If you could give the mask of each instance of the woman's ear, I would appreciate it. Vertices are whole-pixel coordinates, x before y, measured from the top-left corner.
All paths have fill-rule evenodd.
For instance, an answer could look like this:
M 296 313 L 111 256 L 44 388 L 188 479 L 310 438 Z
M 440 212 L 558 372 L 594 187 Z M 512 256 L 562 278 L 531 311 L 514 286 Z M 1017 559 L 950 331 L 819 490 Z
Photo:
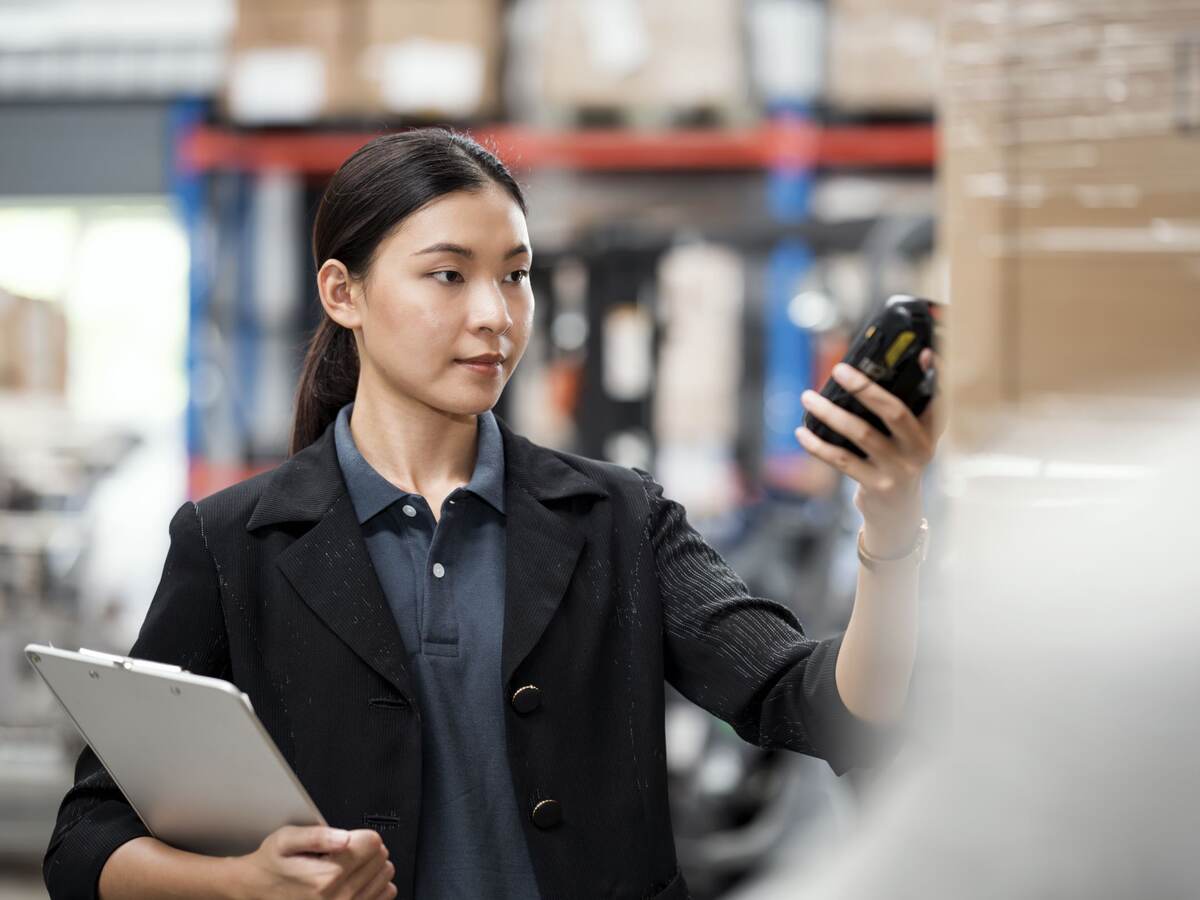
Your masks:
M 348 329 L 352 329 L 361 326 L 363 309 L 363 293 L 361 283 L 352 278 L 345 265 L 336 259 L 329 259 L 322 265 L 317 274 L 317 282 L 321 303 L 329 317 L 338 324 Z

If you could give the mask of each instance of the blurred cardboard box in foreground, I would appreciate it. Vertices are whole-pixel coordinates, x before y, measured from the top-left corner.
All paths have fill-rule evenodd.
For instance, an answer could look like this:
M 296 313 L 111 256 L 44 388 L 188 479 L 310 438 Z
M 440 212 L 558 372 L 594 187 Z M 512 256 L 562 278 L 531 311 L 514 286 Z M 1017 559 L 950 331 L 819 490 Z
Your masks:
M 942 135 L 943 249 L 949 259 L 952 336 L 947 361 L 951 384 L 951 442 L 969 450 L 993 441 L 1005 415 L 1069 414 L 1086 399 L 1101 397 L 1122 416 L 1171 419 L 1187 408 L 1178 401 L 1196 392 L 1200 369 L 1200 7 L 1150 0 L 1134 6 L 1067 2 L 1050 8 L 1019 3 L 952 0 L 947 6 Z

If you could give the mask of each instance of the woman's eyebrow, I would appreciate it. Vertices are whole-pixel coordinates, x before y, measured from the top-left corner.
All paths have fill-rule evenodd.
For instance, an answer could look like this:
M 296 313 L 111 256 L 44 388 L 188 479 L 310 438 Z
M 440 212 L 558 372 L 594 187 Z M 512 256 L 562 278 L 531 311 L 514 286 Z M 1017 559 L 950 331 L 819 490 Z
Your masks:
M 411 255 L 421 255 L 440 252 L 448 252 L 460 255 L 467 259 L 474 259 L 474 252 L 469 248 L 447 242 L 439 242 L 416 252 Z M 504 259 L 508 259 L 521 254 L 530 252 L 527 246 L 522 243 L 516 246 L 506 253 Z

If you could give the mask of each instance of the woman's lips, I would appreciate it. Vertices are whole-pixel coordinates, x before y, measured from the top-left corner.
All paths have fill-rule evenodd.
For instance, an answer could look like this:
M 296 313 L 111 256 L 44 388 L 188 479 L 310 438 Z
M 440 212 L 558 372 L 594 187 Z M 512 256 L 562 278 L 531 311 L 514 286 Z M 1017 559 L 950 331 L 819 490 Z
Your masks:
M 472 360 L 456 360 L 456 363 L 463 366 L 469 370 L 484 375 L 492 376 L 499 375 L 502 370 L 501 361 L 496 361 L 492 362 Z

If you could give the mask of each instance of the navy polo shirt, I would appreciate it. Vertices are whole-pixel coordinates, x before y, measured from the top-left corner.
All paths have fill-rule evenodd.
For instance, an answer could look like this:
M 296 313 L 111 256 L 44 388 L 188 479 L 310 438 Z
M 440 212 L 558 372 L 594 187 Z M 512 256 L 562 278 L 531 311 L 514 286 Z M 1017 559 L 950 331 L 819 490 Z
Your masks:
M 396 487 L 373 469 L 356 448 L 350 429 L 353 402 L 341 408 L 334 427 L 337 456 L 374 567 L 399 629 L 422 718 L 423 781 L 414 895 L 421 898 L 527 898 L 539 896 L 508 765 L 501 663 L 505 584 L 504 452 L 500 430 L 490 410 L 478 416 L 476 462 L 470 482 L 449 494 L 436 521 L 424 497 Z

